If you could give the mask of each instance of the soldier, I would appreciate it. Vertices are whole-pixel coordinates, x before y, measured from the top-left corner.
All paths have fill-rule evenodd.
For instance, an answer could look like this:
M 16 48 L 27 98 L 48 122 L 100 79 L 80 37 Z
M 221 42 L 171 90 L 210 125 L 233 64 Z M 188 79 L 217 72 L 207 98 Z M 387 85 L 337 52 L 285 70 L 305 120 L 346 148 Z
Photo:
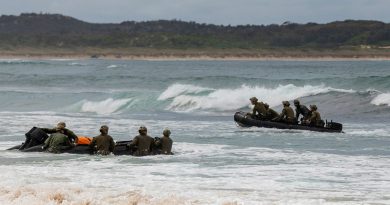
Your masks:
M 299 120 L 299 115 L 302 115 L 303 116 L 302 123 L 305 120 L 307 120 L 311 113 L 310 112 L 310 111 L 305 105 L 301 105 L 299 100 L 297 98 L 295 101 L 294 99 L 294 104 L 296 108 L 295 110 L 296 114 L 296 119 Z
M 317 106 L 315 105 L 310 105 L 311 112 L 311 116 L 308 118 L 307 123 L 308 124 L 311 126 L 316 126 L 323 127 L 324 123 L 321 118 L 321 116 L 319 112 L 317 110 Z
M 45 140 L 44 145 L 42 148 L 47 151 L 53 153 L 60 153 L 64 150 L 70 149 L 70 148 L 74 147 L 74 144 L 71 143 L 68 137 L 69 136 L 64 135 L 64 134 L 63 130 L 61 130 L 57 132 L 52 134 Z
M 72 143 L 74 143 L 76 141 L 77 137 L 74 133 L 74 132 L 66 128 L 66 126 L 65 122 L 59 122 L 55 128 L 41 128 L 41 130 L 42 130 L 48 134 L 51 134 L 59 132 L 60 130 L 64 130 L 63 131 L 62 133 L 67 136 Z
M 102 127 L 101 125 L 100 132 L 101 134 L 98 136 L 94 137 L 90 145 L 89 144 L 90 148 L 94 151 L 94 153 L 102 155 L 108 155 L 112 152 L 114 151 L 115 145 L 113 138 L 109 135 L 108 134 L 109 127 L 105 125 L 103 125 Z
M 160 140 L 156 140 L 155 142 L 155 146 L 157 147 L 161 147 L 161 153 L 158 154 L 172 155 L 171 154 L 173 153 L 171 152 L 173 141 L 170 137 L 171 131 L 167 128 L 163 130 L 163 137 L 160 138 Z
M 266 110 L 263 102 L 258 102 L 258 99 L 256 97 L 252 97 L 251 99 L 250 97 L 251 104 L 254 105 L 252 112 L 253 113 L 247 113 L 253 117 L 251 118 L 258 119 L 264 119 L 264 118 L 266 114 Z
M 274 121 L 278 121 L 285 122 L 291 124 L 295 123 L 294 111 L 293 110 L 290 106 L 290 103 L 287 101 L 283 101 L 282 103 L 284 107 L 283 108 L 282 112 L 279 117 L 273 119 Z
M 266 112 L 265 119 L 267 120 L 271 120 L 278 117 L 279 115 L 276 111 L 268 107 L 270 106 L 266 103 L 263 105 L 265 106 Z
M 139 131 L 139 135 L 133 138 L 132 142 L 130 143 L 130 147 L 136 146 L 137 148 L 134 154 L 136 156 L 145 156 L 150 154 L 151 148 L 154 142 L 154 139 L 151 137 L 147 135 L 147 129 L 145 126 L 141 126 L 138 131 Z

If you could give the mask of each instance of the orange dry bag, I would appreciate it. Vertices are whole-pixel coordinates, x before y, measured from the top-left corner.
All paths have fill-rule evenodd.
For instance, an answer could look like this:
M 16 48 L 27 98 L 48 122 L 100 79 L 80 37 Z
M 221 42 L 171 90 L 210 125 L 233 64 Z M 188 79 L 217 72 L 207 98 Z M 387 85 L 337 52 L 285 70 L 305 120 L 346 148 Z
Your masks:
M 92 138 L 84 136 L 78 136 L 77 145 L 88 145 L 92 142 Z

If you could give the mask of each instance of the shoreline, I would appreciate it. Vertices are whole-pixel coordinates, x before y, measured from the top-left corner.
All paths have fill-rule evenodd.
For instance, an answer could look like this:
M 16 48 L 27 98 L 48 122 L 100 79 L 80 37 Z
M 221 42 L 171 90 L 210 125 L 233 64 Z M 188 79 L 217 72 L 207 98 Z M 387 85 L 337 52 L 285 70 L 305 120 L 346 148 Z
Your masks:
M 292 49 L 258 50 L 232 49 L 196 49 L 182 50 L 160 49 L 144 49 L 140 48 L 130 49 L 113 49 L 91 48 L 65 49 L 58 49 L 20 48 L 16 48 L 12 50 L 0 50 L 0 59 L 5 60 L 17 59 L 26 60 L 49 60 L 53 59 L 62 60 L 70 59 L 79 60 L 97 59 L 110 60 L 125 60 L 176 61 L 197 60 L 202 61 L 213 60 L 224 61 L 222 60 L 231 61 L 371 61 L 390 61 L 390 49 L 380 50 L 296 50 Z

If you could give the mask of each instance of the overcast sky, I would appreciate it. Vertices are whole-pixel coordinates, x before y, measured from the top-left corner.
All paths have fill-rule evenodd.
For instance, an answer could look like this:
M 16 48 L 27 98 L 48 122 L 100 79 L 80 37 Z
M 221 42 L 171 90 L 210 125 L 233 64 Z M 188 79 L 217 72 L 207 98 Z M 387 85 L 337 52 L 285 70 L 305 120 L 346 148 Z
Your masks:
M 0 13 L 8 15 L 12 14 L 17 15 L 24 12 L 58 13 L 74 17 L 89 22 L 114 23 L 130 20 L 140 21 L 164 19 L 168 20 L 175 19 L 205 23 L 222 24 L 226 25 L 249 24 L 280 24 L 286 21 L 301 23 L 313 22 L 324 23 L 338 20 L 353 19 L 376 20 L 390 23 L 390 0 L 0 0 Z

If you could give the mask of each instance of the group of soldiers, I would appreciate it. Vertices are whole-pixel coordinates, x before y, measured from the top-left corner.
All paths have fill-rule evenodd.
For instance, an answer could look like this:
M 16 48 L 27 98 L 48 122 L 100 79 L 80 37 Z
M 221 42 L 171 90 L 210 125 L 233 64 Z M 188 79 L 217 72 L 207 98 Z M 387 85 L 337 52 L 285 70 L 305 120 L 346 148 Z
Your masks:
M 270 108 L 268 104 L 260 101 L 255 97 L 251 97 L 250 100 L 252 105 L 254 105 L 252 113 L 248 113 L 252 118 L 256 119 L 287 123 L 290 124 L 297 124 L 300 114 L 302 117 L 300 120 L 301 124 L 304 125 L 322 127 L 324 126 L 324 123 L 318 110 L 316 105 L 310 105 L 310 110 L 304 105 L 302 105 L 298 99 L 294 100 L 295 110 L 295 115 L 293 110 L 290 106 L 289 101 L 282 101 L 283 109 L 280 114 L 274 110 Z
M 170 137 L 171 131 L 167 128 L 163 130 L 163 136 L 157 139 L 150 137 L 147 133 L 147 129 L 145 126 L 141 126 L 138 131 L 139 131 L 139 135 L 135 136 L 131 142 L 130 141 L 129 147 L 135 148 L 134 155 L 137 156 L 145 156 L 151 154 L 152 147 L 159 147 L 159 154 L 164 154 L 166 155 L 173 154 L 171 153 L 173 141 Z M 49 152 L 56 153 L 60 153 L 62 150 L 71 148 L 79 144 L 78 141 L 85 140 L 86 137 L 77 137 L 74 132 L 66 128 L 66 124 L 63 122 L 59 122 L 55 128 L 40 128 L 41 130 L 50 135 L 44 142 L 43 149 Z M 87 137 L 87 143 L 82 144 L 88 144 L 91 150 L 95 154 L 104 155 L 108 155 L 113 152 L 115 147 L 115 143 L 112 137 L 108 133 L 109 128 L 106 124 L 100 127 L 100 135 L 93 137 L 89 142 Z M 31 143 L 26 141 L 24 145 Z

